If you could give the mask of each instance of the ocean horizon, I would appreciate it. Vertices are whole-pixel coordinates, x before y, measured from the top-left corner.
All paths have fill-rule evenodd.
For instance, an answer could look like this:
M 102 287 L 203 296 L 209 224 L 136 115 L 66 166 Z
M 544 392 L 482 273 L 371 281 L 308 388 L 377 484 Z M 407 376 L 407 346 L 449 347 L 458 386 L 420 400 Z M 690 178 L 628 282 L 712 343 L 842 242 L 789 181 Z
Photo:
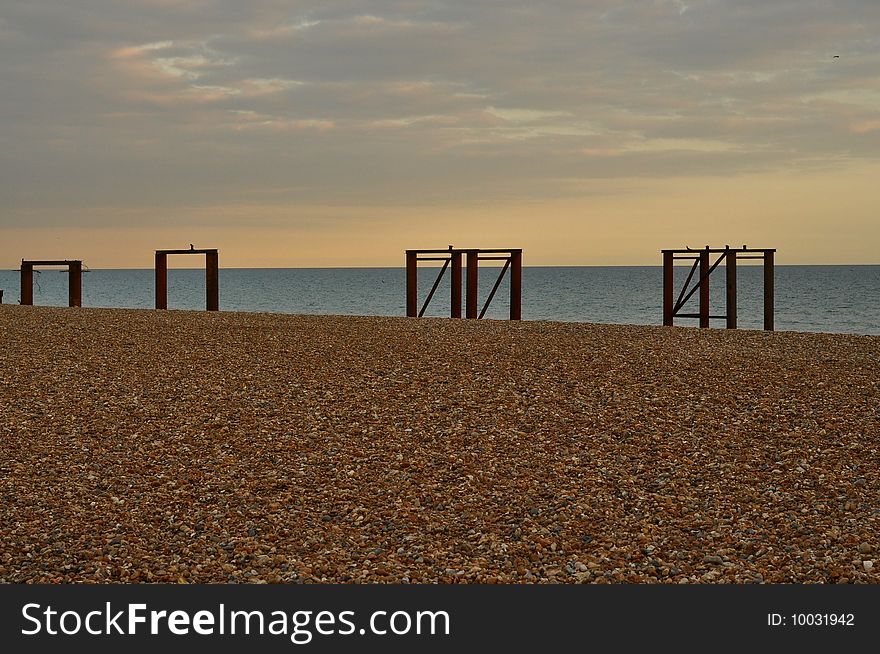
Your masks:
M 337 268 L 220 268 L 220 310 L 269 313 L 405 316 L 405 268 L 401 267 Z M 524 266 L 523 275 L 522 319 L 648 325 L 662 325 L 662 266 Z M 856 264 L 848 265 L 775 265 L 775 330 L 880 335 L 880 265 Z M 83 279 L 83 307 L 154 308 L 154 269 L 97 269 L 88 269 Z M 745 265 L 738 269 L 738 326 L 743 329 L 763 328 L 763 274 L 761 266 Z M 168 308 L 197 310 L 205 308 L 205 282 L 203 269 L 170 269 L 168 273 Z M 34 275 L 34 304 L 49 306 L 67 306 L 67 271 L 47 268 Z M 450 276 L 447 270 L 424 316 L 439 317 L 449 316 Z M 509 282 L 506 274 L 485 316 L 491 319 L 507 319 L 509 307 Z M 0 270 L 0 284 L 6 304 L 19 303 L 20 279 L 18 270 Z M 711 278 L 711 314 L 724 314 L 725 288 L 724 270 L 718 270 Z M 498 277 L 500 268 L 482 267 L 479 278 L 480 308 Z M 419 306 L 424 302 L 440 268 L 419 267 Z M 675 266 L 676 297 L 689 271 L 689 266 Z M 685 312 L 697 312 L 697 295 L 687 303 Z M 676 319 L 676 325 L 697 326 L 696 319 Z M 712 327 L 724 327 L 724 320 L 712 319 Z

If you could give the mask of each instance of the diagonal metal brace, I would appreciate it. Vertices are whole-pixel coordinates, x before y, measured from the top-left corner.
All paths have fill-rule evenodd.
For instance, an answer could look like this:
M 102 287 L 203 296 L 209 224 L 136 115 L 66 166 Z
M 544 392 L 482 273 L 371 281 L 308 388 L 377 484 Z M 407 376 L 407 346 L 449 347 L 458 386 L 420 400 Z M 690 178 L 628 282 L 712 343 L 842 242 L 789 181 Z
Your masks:
M 422 317 L 441 281 L 444 274 L 450 263 L 451 259 L 446 259 L 421 309 L 418 314 L 418 317 Z
M 711 274 L 724 259 L 727 253 L 722 253 L 716 262 L 711 266 L 706 274 L 702 276 L 690 291 L 684 298 L 682 301 L 681 297 L 673 309 L 673 316 L 677 315 L 677 313 L 695 293 L 699 290 L 701 285 L 707 280 Z M 688 278 L 688 283 L 694 271 L 699 262 L 697 261 Z M 688 286 L 686 281 L 685 288 Z
M 505 263 L 477 319 L 482 319 L 484 316 L 507 270 L 510 265 L 510 259 L 508 258 Z

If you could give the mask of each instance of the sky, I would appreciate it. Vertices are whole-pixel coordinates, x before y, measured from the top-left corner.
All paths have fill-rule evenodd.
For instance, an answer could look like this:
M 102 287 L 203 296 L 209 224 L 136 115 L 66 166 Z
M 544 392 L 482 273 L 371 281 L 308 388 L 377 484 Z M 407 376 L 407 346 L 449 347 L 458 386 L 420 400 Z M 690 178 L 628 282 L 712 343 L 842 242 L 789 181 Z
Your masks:
M 221 267 L 403 266 L 405 248 L 523 247 L 524 265 L 658 265 L 662 248 L 734 244 L 777 248 L 778 264 L 880 263 L 880 2 L 873 0 L 545 0 L 541 2 L 392 0 L 310 1 L 252 0 L 1 0 L 0 10 L 0 267 L 16 268 L 20 259 L 83 259 L 90 268 L 148 268 L 159 248 L 218 247 Z M 194 256 L 171 265 L 203 265 Z

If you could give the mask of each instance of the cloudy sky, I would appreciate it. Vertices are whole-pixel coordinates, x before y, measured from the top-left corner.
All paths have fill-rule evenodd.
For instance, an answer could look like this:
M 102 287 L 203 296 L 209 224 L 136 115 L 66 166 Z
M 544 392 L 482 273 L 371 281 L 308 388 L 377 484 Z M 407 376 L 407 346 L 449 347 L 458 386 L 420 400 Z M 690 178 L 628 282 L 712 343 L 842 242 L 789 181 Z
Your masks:
M 526 265 L 658 264 L 660 248 L 726 243 L 778 248 L 779 263 L 880 263 L 880 2 L 873 0 L 547 0 L 538 3 L 491 0 L 247 0 L 2 0 L 0 21 L 0 267 L 28 258 L 81 258 L 92 267 L 150 267 L 156 247 L 220 247 L 221 266 L 291 266 L 402 265 L 404 248 L 459 246 L 523 247 Z

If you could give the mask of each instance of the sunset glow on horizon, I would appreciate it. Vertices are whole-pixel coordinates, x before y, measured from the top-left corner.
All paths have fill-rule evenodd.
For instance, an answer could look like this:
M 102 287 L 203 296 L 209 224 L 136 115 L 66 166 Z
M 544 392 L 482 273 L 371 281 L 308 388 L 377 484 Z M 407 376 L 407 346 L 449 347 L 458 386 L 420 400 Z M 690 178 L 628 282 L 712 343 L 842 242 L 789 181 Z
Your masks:
M 155 248 L 219 247 L 221 267 L 307 267 L 402 266 L 405 248 L 523 247 L 525 265 L 659 265 L 661 248 L 742 245 L 778 249 L 778 264 L 879 264 L 880 224 L 875 201 L 880 169 L 880 4 L 873 0 L 698 0 L 499 2 L 422 1 L 136 0 L 131 2 L 12 0 L 0 7 L 0 230 L 0 267 L 12 268 L 22 259 L 81 259 L 92 268 L 151 268 Z

